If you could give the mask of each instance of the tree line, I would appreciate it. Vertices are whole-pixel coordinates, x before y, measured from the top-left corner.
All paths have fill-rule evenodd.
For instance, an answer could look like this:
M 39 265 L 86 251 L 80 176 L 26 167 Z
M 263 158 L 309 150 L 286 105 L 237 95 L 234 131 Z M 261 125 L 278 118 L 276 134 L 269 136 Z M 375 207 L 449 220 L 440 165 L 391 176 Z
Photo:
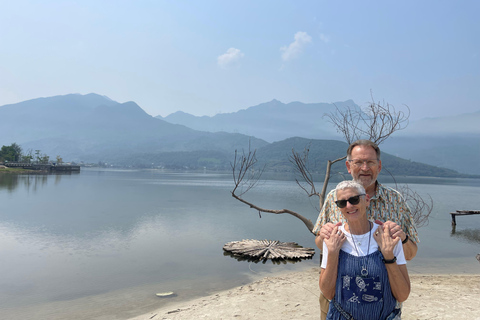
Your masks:
M 34 151 L 30 149 L 24 153 L 22 148 L 16 143 L 13 143 L 9 146 L 3 145 L 0 150 L 0 162 L 3 163 L 9 162 L 30 163 L 35 163 L 46 164 L 50 162 L 50 158 L 48 155 L 41 153 L 41 150 L 36 150 Z M 57 164 L 63 164 L 63 159 L 57 155 L 56 160 Z

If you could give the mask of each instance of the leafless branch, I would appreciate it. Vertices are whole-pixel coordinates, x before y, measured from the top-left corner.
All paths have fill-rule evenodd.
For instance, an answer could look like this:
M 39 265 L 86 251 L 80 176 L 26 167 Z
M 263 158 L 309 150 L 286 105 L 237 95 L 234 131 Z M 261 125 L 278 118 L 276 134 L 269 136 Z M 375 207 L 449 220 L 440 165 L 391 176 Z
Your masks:
M 298 178 L 295 178 L 296 183 L 298 184 L 300 188 L 306 192 L 309 197 L 316 195 L 319 195 L 315 188 L 314 180 L 312 175 L 309 170 L 308 165 L 309 146 L 306 146 L 302 154 L 298 153 L 292 147 L 292 154 L 289 158 L 289 160 L 294 166 L 295 173 L 302 178 L 305 184 L 309 186 L 309 190 L 300 182 Z
M 255 209 L 260 213 L 261 212 L 267 213 L 280 214 L 287 213 L 301 220 L 306 226 L 309 230 L 311 233 L 312 231 L 314 226 L 310 219 L 305 218 L 305 217 L 298 213 L 288 209 L 282 209 L 278 210 L 266 209 L 253 204 L 239 196 L 237 196 L 232 190 L 232 196 L 239 201 L 243 203 L 248 205 L 250 208 Z
M 407 110 L 406 112 L 396 110 L 394 106 L 384 102 L 375 102 L 372 95 L 372 102 L 363 110 L 351 107 L 341 110 L 337 107 L 335 112 L 325 115 L 336 128 L 337 132 L 341 133 L 348 144 L 360 139 L 367 139 L 372 141 L 379 145 L 395 132 L 404 129 L 408 124 L 408 120 L 410 113 L 408 106 L 405 106 Z
M 256 155 L 256 150 L 252 151 L 251 152 L 250 147 L 247 155 L 244 150 L 243 153 L 240 157 L 235 149 L 235 154 L 234 163 L 230 165 L 232 168 L 233 178 L 235 186 L 232 193 L 238 192 L 238 195 L 241 196 L 247 192 L 255 186 L 258 182 L 265 168 L 265 166 L 260 170 L 255 170 L 254 166 L 257 162 Z
M 327 187 L 329 180 L 331 176 L 331 166 L 335 163 L 342 160 L 346 159 L 346 156 L 342 157 L 332 161 L 328 159 L 325 177 L 321 193 L 319 195 L 320 206 L 320 210 L 322 209 L 325 199 Z
M 296 212 L 286 209 L 274 210 L 262 208 L 244 199 L 242 196 L 257 184 L 265 167 L 261 171 L 257 171 L 253 168 L 257 161 L 256 156 L 256 150 L 252 151 L 249 149 L 248 153 L 243 152 L 243 154 L 239 156 L 236 150 L 235 155 L 234 163 L 231 165 L 233 174 L 233 178 L 235 186 L 231 193 L 234 198 L 243 203 L 248 205 L 251 208 L 256 209 L 260 214 L 261 212 L 278 214 L 287 213 L 301 220 L 312 233 L 313 227 L 313 223 L 308 219 Z
M 332 161 L 328 159 L 327 165 L 324 183 L 323 184 L 322 191 L 319 193 L 316 189 L 314 180 L 312 175 L 309 169 L 308 162 L 309 164 L 308 157 L 310 149 L 308 145 L 301 154 L 292 149 L 292 154 L 289 159 L 292 164 L 294 165 L 294 169 L 297 175 L 300 176 L 304 184 L 298 179 L 300 178 L 295 178 L 297 185 L 303 190 L 304 190 L 309 197 L 314 196 L 319 196 L 319 210 L 322 209 L 326 194 L 327 188 L 328 183 L 331 175 L 331 166 L 335 163 L 346 159 L 346 156 L 337 159 Z M 309 190 L 303 185 L 305 184 L 309 186 Z
M 405 200 L 408 204 L 417 227 L 420 227 L 428 225 L 428 219 L 433 209 L 433 200 L 429 194 L 428 196 L 428 200 L 426 200 L 415 191 L 411 189 L 408 185 L 402 185 L 396 189 L 401 193 Z

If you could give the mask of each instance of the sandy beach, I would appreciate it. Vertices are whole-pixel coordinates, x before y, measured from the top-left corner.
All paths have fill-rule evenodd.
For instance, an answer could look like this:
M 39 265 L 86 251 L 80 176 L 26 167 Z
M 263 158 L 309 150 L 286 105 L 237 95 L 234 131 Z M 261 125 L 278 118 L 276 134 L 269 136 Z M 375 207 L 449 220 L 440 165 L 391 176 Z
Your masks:
M 193 300 L 170 304 L 152 312 L 129 319 L 132 320 L 218 319 L 319 319 L 318 286 L 318 276 L 319 268 L 313 268 L 305 271 L 288 273 L 267 277 L 249 284 Z M 404 304 L 402 319 L 480 319 L 480 275 L 418 274 L 411 274 L 412 291 L 408 299 Z

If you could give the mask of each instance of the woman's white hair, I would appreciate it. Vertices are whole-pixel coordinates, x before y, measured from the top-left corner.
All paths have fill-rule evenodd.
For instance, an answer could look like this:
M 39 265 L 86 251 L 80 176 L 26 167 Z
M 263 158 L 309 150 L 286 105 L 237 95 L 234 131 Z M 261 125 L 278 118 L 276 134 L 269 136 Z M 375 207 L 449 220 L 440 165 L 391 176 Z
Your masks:
M 348 189 L 350 188 L 355 189 L 361 194 L 366 194 L 365 189 L 362 184 L 354 180 L 346 180 L 341 182 L 335 187 L 336 192 L 339 190 L 343 190 Z

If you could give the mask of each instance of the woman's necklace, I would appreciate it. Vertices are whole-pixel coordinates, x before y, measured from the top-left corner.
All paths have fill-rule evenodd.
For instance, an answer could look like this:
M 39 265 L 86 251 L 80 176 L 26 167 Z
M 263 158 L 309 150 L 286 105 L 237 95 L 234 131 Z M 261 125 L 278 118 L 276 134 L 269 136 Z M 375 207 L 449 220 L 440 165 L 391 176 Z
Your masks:
M 368 271 L 366 267 L 366 263 L 368 258 L 363 258 L 362 261 L 363 263 L 361 271 L 361 276 L 364 277 L 364 278 L 368 276 Z M 371 235 L 372 225 L 369 220 L 369 229 L 370 227 L 369 234 L 369 239 L 368 243 L 367 256 L 369 255 L 369 251 L 370 245 Z M 358 249 L 355 243 L 356 242 L 352 232 L 351 231 L 350 226 L 349 228 L 350 232 L 354 245 L 358 257 L 359 256 L 360 258 L 360 254 Z M 359 244 L 360 245 L 361 245 L 360 241 Z

